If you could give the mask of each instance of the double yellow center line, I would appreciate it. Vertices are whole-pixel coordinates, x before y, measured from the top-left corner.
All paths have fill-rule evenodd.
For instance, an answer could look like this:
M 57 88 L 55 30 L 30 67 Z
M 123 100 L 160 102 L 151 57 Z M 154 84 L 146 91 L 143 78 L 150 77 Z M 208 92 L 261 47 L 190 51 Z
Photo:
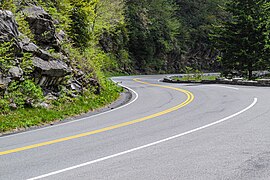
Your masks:
M 184 93 L 187 97 L 185 101 L 178 105 L 163 111 L 144 117 L 130 121 L 111 126 L 96 130 L 71 136 L 66 137 L 53 140 L 35 144 L 18 148 L 8 150 L 0 152 L 0 156 L 18 152 L 31 149 L 49 145 L 58 143 L 83 137 L 92 135 L 119 128 L 131 125 L 137 123 L 141 122 L 157 117 L 164 115 L 177 110 L 187 105 L 193 101 L 194 99 L 194 95 L 190 92 L 189 91 L 173 87 L 156 84 L 153 84 L 141 81 L 138 79 L 134 79 L 136 82 L 152 86 L 170 89 L 178 91 Z

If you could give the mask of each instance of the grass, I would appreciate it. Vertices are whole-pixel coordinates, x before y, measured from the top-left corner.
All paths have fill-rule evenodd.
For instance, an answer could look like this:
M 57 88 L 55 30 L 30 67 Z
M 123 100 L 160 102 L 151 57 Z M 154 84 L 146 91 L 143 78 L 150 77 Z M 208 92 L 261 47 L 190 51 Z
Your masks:
M 96 95 L 92 93 L 89 93 L 76 99 L 71 102 L 60 102 L 56 103 L 53 107 L 49 109 L 41 108 L 29 108 L 19 109 L 15 111 L 11 111 L 10 113 L 6 114 L 0 115 L 0 133 L 2 133 L 16 129 L 27 128 L 33 126 L 38 126 L 47 124 L 58 120 L 62 120 L 68 117 L 85 113 L 103 107 L 119 98 L 119 94 L 122 90 L 122 88 L 116 86 L 111 84 L 105 89 L 101 91 L 100 95 Z
M 195 75 L 185 75 L 187 76 L 179 77 L 172 77 L 173 80 L 180 81 L 190 81 L 201 82 L 203 80 L 217 80 L 215 79 L 219 76 L 211 76 Z

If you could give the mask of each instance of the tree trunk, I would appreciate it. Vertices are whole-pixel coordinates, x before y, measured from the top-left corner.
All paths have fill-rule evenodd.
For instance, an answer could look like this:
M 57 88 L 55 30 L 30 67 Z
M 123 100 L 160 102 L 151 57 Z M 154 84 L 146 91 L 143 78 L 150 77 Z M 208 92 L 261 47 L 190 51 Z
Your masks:
M 253 76 L 252 74 L 253 70 L 253 65 L 251 61 L 249 61 L 248 66 L 248 79 L 251 80 L 252 80 Z
M 249 67 L 248 70 L 248 79 L 251 80 L 252 80 L 253 75 L 252 77 L 252 71 L 253 73 L 252 67 Z
M 250 80 L 252 80 L 252 70 L 250 69 L 249 68 L 248 73 L 249 73 L 248 78 Z

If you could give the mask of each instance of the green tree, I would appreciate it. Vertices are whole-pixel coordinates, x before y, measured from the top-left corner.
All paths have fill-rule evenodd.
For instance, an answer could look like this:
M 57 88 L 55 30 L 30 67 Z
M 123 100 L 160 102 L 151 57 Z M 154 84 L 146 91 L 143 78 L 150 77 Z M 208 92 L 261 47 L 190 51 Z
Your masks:
M 212 31 L 212 25 L 216 25 L 218 21 L 225 19 L 227 16 L 223 9 L 219 7 L 229 0 L 176 0 L 176 2 L 179 7 L 177 10 L 177 19 L 182 23 L 182 27 L 181 32 L 177 39 L 182 43 L 182 47 L 183 55 L 181 60 L 185 65 L 190 66 L 196 69 L 215 71 L 219 64 L 215 60 L 218 53 L 213 47 L 208 34 Z
M 175 52 L 179 53 L 178 42 L 176 41 L 176 37 L 179 33 L 180 25 L 176 18 L 176 5 L 173 0 L 126 0 L 126 14 L 127 28 L 129 32 L 129 39 L 128 48 L 136 69 L 141 72 L 149 73 L 150 72 L 158 72 L 162 70 L 166 70 L 166 67 L 173 53 L 171 52 Z
M 81 48 L 84 49 L 89 46 L 89 42 L 91 41 L 91 35 L 90 22 L 95 16 L 94 7 L 95 7 L 98 0 L 71 0 L 71 6 L 73 7 L 71 11 L 71 15 L 70 17 L 72 21 L 71 24 L 70 32 L 69 33 L 75 43 L 76 46 Z
M 267 63 L 267 59 L 269 59 L 269 17 L 270 11 L 269 4 L 268 0 L 249 0 L 245 1 L 241 0 L 234 0 L 236 1 L 231 1 L 226 5 L 225 9 L 231 16 L 231 18 L 224 21 L 221 25 L 216 28 L 216 33 L 213 37 L 214 41 L 216 41 L 216 46 L 222 53 L 222 63 L 225 71 L 235 70 L 248 74 L 248 78 L 252 80 L 252 71 L 264 68 Z

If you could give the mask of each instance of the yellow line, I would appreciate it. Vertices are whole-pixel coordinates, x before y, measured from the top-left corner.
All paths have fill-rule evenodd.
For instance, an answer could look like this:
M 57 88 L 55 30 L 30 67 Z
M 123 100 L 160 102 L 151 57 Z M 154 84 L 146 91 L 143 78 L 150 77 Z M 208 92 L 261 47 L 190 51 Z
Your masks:
M 153 118 L 158 117 L 177 110 L 187 105 L 193 101 L 194 100 L 194 96 L 191 92 L 181 89 L 168 86 L 165 86 L 156 84 L 152 84 L 145 82 L 143 82 L 137 79 L 134 79 L 136 82 L 153 86 L 171 89 L 182 92 L 182 93 L 186 94 L 187 98 L 184 102 L 178 105 L 166 110 L 141 118 L 111 126 L 96 130 L 84 133 L 66 137 L 49 141 L 31 145 L 18 148 L 14 149 L 12 149 L 0 152 L 0 156 L 22 151 L 40 147 L 53 144 L 62 142 L 87 136 L 107 131 L 123 127 L 130 125 L 148 120 Z

